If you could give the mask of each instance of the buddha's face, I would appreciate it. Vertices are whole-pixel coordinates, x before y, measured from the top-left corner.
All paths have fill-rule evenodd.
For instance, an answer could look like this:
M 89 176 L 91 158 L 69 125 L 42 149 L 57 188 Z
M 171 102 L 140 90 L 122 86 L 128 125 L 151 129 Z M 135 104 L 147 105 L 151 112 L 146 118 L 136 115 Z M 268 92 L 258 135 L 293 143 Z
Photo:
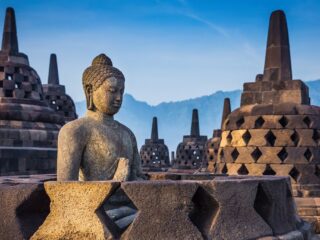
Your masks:
M 104 113 L 108 115 L 112 115 L 116 114 L 119 110 L 121 106 L 123 98 L 124 88 L 124 80 L 115 78 L 116 77 L 112 77 L 107 79 L 104 83 L 99 86 L 99 88 L 94 91 L 93 90 L 92 96 L 93 104 L 96 110 L 100 112 Z

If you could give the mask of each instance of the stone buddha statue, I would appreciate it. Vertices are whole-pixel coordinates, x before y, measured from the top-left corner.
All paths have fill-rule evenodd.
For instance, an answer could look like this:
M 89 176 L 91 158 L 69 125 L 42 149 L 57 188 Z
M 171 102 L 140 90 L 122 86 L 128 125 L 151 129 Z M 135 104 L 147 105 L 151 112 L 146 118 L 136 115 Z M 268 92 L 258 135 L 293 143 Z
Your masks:
M 141 171 L 140 162 L 141 162 L 137 147 L 137 143 L 134 134 L 127 127 L 112 118 L 120 109 L 122 102 L 125 84 L 125 78 L 121 71 L 114 67 L 111 60 L 105 54 L 101 54 L 94 58 L 92 65 L 85 70 L 83 74 L 83 87 L 85 92 L 87 105 L 87 111 L 85 117 L 70 122 L 63 126 L 59 133 L 58 144 L 57 181 L 76 180 L 82 180 L 86 181 L 95 180 L 117 180 L 121 181 L 143 179 L 144 177 Z

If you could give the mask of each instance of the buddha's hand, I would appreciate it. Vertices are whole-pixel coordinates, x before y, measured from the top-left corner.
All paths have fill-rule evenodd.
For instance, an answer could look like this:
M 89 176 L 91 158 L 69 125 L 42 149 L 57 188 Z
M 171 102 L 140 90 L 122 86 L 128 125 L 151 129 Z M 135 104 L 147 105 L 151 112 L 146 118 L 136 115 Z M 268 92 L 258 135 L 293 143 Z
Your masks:
M 129 178 L 130 171 L 130 167 L 129 160 L 126 158 L 119 158 L 118 165 L 116 169 L 115 173 L 113 177 L 113 180 L 118 181 L 127 181 Z

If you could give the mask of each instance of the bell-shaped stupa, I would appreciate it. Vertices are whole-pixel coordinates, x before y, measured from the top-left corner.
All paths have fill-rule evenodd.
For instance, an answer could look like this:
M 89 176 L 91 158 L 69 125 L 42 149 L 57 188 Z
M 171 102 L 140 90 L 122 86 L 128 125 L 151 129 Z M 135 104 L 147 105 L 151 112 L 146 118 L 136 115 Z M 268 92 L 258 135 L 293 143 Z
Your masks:
M 77 117 L 75 105 L 71 97 L 66 94 L 65 86 L 60 84 L 59 79 L 57 60 L 56 54 L 51 54 L 50 57 L 49 71 L 48 80 L 48 84 L 43 84 L 44 97 L 50 107 L 59 114 L 64 117 L 66 123 L 76 119 Z
M 183 140 L 177 147 L 176 153 L 176 157 L 173 162 L 173 169 L 187 169 L 198 170 L 201 166 L 202 161 L 204 156 L 204 150 L 207 139 L 207 136 L 200 136 L 199 124 L 198 109 L 193 109 L 192 115 L 191 130 L 190 135 L 183 136 Z
M 141 163 L 143 170 L 148 171 L 163 171 L 167 169 L 170 165 L 169 152 L 168 148 L 165 144 L 163 139 L 159 139 L 158 134 L 158 126 L 157 119 L 158 118 L 154 117 L 152 123 L 152 125 L 151 138 L 145 140 L 145 144 L 141 147 L 140 151 Z
M 39 173 L 50 173 L 55 171 L 56 167 L 56 147 L 58 131 L 64 122 L 63 117 L 53 111 L 44 100 L 44 96 L 41 81 L 37 73 L 29 64 L 28 57 L 19 51 L 15 15 L 13 8 L 7 8 L 6 13 L 3 33 L 2 46 L 0 53 L 0 157 L 0 175 Z
M 284 12 L 279 10 L 271 13 L 264 70 L 263 75 L 257 75 L 255 82 L 244 84 L 244 89 L 241 98 L 241 106 L 229 114 L 223 124 L 221 140 L 216 168 L 216 173 L 226 173 L 230 175 L 267 175 L 290 176 L 297 202 L 299 212 L 305 219 L 317 222 L 320 231 L 320 217 L 318 213 L 320 196 L 320 107 L 310 105 L 308 87 L 300 80 L 292 80 L 289 40 L 286 19 Z

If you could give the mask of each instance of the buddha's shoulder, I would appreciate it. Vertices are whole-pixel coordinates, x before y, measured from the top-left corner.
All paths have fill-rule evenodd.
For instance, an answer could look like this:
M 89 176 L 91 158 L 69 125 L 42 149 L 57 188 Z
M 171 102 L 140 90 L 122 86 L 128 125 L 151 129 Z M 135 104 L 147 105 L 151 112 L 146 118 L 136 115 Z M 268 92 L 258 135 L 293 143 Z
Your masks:
M 89 129 L 92 128 L 92 121 L 86 117 L 82 117 L 82 118 L 77 119 L 69 122 L 63 126 L 60 130 L 59 135 L 70 134 L 72 135 L 87 134 Z
M 117 121 L 116 121 L 118 125 L 121 130 L 129 135 L 130 135 L 131 138 L 135 139 L 135 135 L 134 134 L 128 127 L 121 123 Z

